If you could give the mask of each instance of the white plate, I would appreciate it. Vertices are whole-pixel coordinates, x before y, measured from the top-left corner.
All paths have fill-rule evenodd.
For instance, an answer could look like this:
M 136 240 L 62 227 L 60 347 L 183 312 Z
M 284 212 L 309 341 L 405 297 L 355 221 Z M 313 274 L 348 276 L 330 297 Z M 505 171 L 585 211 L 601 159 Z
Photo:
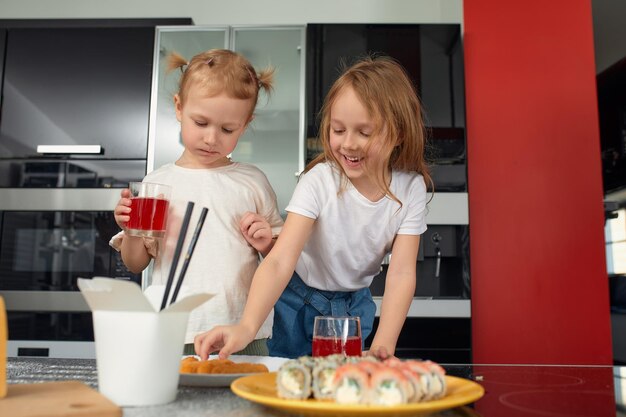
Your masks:
M 241 377 L 251 375 L 250 373 L 240 374 L 204 374 L 180 373 L 179 385 L 207 387 L 229 387 L 234 380 Z M 288 358 L 264 356 L 232 355 L 228 358 L 237 363 L 245 362 L 248 363 L 258 363 L 266 365 L 270 372 L 275 372 Z M 217 355 L 211 355 L 208 359 L 217 359 Z

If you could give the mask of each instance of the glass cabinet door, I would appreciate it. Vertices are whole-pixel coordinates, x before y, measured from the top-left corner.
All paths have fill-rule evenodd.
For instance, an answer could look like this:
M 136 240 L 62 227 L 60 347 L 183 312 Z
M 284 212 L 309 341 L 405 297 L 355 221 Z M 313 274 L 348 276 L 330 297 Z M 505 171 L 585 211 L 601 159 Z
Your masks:
M 279 211 L 285 217 L 285 209 L 291 197 L 297 181 L 297 176 L 304 168 L 304 148 L 303 143 L 304 131 L 304 52 L 305 32 L 304 27 L 234 27 L 231 33 L 233 49 L 247 57 L 258 72 L 270 65 L 275 68 L 274 83 L 274 90 L 268 98 L 262 91 L 255 113 L 255 118 L 244 135 L 240 139 L 238 145 L 232 155 L 235 161 L 253 163 L 265 173 L 277 194 Z
M 259 98 L 254 120 L 241 138 L 232 156 L 235 161 L 250 163 L 258 167 L 266 174 L 278 197 L 278 206 L 283 216 L 297 181 L 297 174 L 304 169 L 304 51 L 305 27 L 215 27 L 211 26 L 165 27 L 157 27 L 157 44 L 155 55 L 151 112 L 151 129 L 148 156 L 148 172 L 178 158 L 184 149 L 180 139 L 180 126 L 175 116 L 173 97 L 177 90 L 180 72 L 167 73 L 167 55 L 174 51 L 189 59 L 199 52 L 213 48 L 227 48 L 243 54 L 258 71 L 271 65 L 275 69 L 274 89 L 269 97 L 262 91 Z
M 180 139 L 180 125 L 176 118 L 173 99 L 177 91 L 181 73 L 177 71 L 167 72 L 167 57 L 172 52 L 176 52 L 188 60 L 198 53 L 215 48 L 228 48 L 228 27 L 177 26 L 159 26 L 156 30 L 156 38 L 151 106 L 151 114 L 148 156 L 148 171 L 151 171 L 167 163 L 173 162 L 181 155 L 184 148 Z

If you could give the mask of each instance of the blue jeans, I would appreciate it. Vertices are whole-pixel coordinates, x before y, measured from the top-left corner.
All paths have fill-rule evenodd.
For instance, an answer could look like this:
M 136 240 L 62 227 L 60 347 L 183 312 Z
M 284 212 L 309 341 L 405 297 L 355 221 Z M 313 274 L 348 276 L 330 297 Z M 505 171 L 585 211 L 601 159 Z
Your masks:
M 268 349 L 271 356 L 294 358 L 312 353 L 312 338 L 314 317 L 322 315 L 327 316 L 360 316 L 362 338 L 364 342 L 371 332 L 376 311 L 376 307 L 368 287 L 352 292 L 324 291 L 308 287 L 294 271 L 291 280 L 274 307 L 274 318 L 272 336 L 268 341 Z

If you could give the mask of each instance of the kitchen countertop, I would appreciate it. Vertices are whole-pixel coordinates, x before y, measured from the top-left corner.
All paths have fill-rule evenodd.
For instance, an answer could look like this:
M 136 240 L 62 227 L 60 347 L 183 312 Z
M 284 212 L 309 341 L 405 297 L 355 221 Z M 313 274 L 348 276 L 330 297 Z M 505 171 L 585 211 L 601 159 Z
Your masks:
M 449 374 L 474 380 L 485 388 L 485 396 L 476 403 L 430 415 L 451 417 L 456 416 L 548 416 L 552 417 L 593 416 L 626 416 L 624 402 L 626 395 L 626 367 L 598 366 L 541 366 L 519 365 L 444 365 Z M 176 400 L 169 404 L 147 407 L 127 407 L 123 409 L 125 417 L 162 416 L 217 416 L 224 417 L 285 416 L 289 414 L 261 406 L 238 397 L 227 388 L 209 388 L 180 386 Z M 95 360 L 83 359 L 17 358 L 9 358 L 7 366 L 7 379 L 10 384 L 73 380 L 79 380 L 97 390 L 97 373 Z

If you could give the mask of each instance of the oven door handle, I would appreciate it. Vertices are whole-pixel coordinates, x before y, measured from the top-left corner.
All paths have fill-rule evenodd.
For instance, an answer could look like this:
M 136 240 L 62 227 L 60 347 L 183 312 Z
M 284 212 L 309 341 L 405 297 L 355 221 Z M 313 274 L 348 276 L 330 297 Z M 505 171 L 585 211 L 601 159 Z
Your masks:
M 37 153 L 42 154 L 104 154 L 104 149 L 99 145 L 37 145 Z

